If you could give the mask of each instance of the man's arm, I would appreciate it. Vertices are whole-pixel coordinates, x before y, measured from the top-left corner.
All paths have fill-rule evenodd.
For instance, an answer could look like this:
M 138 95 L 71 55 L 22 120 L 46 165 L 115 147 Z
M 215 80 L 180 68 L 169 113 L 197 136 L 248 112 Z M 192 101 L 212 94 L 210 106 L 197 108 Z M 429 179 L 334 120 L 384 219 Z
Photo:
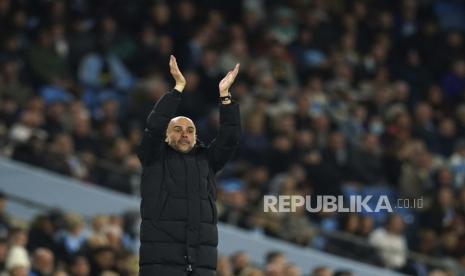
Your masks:
M 237 64 L 235 68 L 227 73 L 224 79 L 220 82 L 219 87 L 221 105 L 220 108 L 220 127 L 217 136 L 209 146 L 208 149 L 208 158 L 211 166 L 212 166 L 215 173 L 223 168 L 227 161 L 231 159 L 239 143 L 241 127 L 239 105 L 231 101 L 231 96 L 229 92 L 230 87 L 234 81 L 239 71 L 239 64 Z
M 170 120 L 174 117 L 182 98 L 182 92 L 185 86 L 185 80 L 179 69 L 175 58 L 171 55 L 169 65 L 171 74 L 175 80 L 176 84 L 174 89 L 162 96 L 154 106 L 148 117 L 142 139 L 138 147 L 138 156 L 144 166 L 149 163 L 155 158 L 159 156 L 166 136 L 166 129 Z

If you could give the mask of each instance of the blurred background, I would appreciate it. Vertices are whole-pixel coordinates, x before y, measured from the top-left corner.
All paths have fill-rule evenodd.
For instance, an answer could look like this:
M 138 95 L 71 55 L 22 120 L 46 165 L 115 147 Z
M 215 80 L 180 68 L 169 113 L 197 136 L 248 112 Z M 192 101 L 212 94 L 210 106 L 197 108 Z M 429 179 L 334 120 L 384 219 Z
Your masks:
M 465 2 L 460 0 L 237 0 L 233 1 L 79 0 L 0 0 L 0 204 L 0 271 L 6 275 L 137 275 L 138 231 L 138 202 L 141 167 L 135 152 L 147 116 L 154 103 L 174 85 L 168 70 L 168 57 L 174 53 L 187 80 L 181 113 L 195 120 L 200 140 L 208 144 L 215 136 L 218 125 L 218 82 L 239 61 L 242 69 L 231 90 L 234 100 L 240 103 L 243 129 L 240 148 L 218 179 L 218 213 L 221 220 L 218 276 L 379 275 L 465 275 Z M 264 194 L 285 195 L 388 195 L 394 207 L 398 199 L 423 199 L 423 208 L 396 208 L 394 213 L 308 213 L 303 210 L 282 214 L 263 213 L 262 199 Z

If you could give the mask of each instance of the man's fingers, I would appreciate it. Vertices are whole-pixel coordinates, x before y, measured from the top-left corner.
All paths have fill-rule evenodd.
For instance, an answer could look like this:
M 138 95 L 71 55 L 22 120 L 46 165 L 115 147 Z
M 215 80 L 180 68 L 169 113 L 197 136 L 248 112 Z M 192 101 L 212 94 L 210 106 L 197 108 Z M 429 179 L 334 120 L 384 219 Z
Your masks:
M 240 64 L 238 63 L 237 63 L 233 70 L 229 71 L 227 76 L 225 77 L 228 77 L 232 79 L 233 82 L 238 73 Z
M 225 77 L 224 77 L 220 83 L 224 83 L 225 82 L 229 79 L 231 75 L 231 70 L 230 73 L 229 71 Z
M 179 70 L 176 59 L 173 55 L 170 55 L 170 62 L 169 60 L 170 69 L 174 70 L 175 72 L 179 71 Z
M 181 73 L 178 67 L 176 60 L 174 59 L 171 65 L 170 70 L 171 68 L 171 73 L 174 74 L 172 73 L 177 74 L 181 74 Z
M 177 72 L 179 69 L 175 58 L 173 58 L 173 67 Z
M 233 71 L 235 76 L 238 74 L 240 66 L 239 62 L 238 65 L 237 63 Z

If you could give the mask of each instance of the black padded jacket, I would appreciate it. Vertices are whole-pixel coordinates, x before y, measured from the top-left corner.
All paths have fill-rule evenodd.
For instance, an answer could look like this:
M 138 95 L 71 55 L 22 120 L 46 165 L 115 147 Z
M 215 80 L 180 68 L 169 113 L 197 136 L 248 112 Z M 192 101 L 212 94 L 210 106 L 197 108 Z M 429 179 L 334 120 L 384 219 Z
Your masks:
M 182 100 L 182 93 L 174 90 L 167 93 L 156 103 L 147 120 L 147 125 L 138 149 L 138 155 L 143 167 L 141 186 L 141 207 L 140 260 L 140 276 L 178 276 L 190 275 L 205 276 L 216 275 L 218 235 L 217 225 L 215 176 L 232 156 L 237 147 L 240 134 L 240 122 L 239 107 L 235 102 L 228 105 L 220 105 L 220 128 L 216 137 L 209 146 L 203 146 L 200 142 L 188 153 L 181 153 L 168 146 L 165 140 L 166 129 L 170 120 L 175 116 L 179 105 Z

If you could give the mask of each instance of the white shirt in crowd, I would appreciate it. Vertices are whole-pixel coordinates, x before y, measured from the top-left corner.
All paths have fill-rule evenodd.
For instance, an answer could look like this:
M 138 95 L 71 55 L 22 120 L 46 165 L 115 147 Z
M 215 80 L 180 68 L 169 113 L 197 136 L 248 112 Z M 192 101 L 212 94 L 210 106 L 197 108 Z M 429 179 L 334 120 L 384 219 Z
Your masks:
M 398 234 L 390 233 L 384 228 L 379 228 L 373 231 L 369 237 L 369 243 L 378 249 L 378 253 L 386 267 L 393 268 L 399 268 L 403 267 L 406 263 L 407 259 L 407 252 L 408 250 L 406 241 L 404 236 Z

